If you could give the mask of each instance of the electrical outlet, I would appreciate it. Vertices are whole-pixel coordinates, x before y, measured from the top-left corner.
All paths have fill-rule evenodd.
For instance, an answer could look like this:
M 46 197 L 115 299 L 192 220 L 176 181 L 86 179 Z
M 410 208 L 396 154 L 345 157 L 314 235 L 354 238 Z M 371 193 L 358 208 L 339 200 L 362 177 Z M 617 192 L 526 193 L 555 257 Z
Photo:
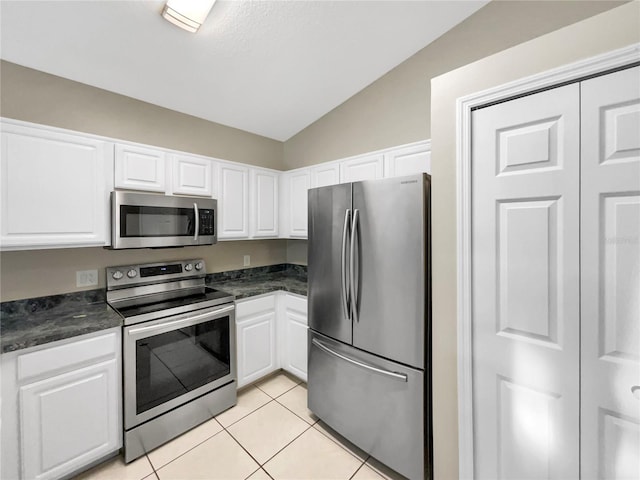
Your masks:
M 79 287 L 98 286 L 98 270 L 85 270 L 83 271 L 76 271 L 76 286 Z
M 248 267 L 246 266 L 250 266 L 250 255 L 244 255 L 243 260 L 243 266 Z

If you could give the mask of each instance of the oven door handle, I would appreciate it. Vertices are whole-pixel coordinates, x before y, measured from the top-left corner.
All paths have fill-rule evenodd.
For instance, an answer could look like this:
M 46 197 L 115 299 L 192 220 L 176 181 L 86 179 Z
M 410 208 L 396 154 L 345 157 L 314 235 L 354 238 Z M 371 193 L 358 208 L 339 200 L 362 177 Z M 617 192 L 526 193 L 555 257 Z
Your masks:
M 129 329 L 127 334 L 130 336 L 157 331 L 171 329 L 175 329 L 192 325 L 200 322 L 203 318 L 210 317 L 214 317 L 231 311 L 235 309 L 235 305 L 232 305 L 214 310 L 208 312 L 182 319 L 149 326 L 145 326 Z

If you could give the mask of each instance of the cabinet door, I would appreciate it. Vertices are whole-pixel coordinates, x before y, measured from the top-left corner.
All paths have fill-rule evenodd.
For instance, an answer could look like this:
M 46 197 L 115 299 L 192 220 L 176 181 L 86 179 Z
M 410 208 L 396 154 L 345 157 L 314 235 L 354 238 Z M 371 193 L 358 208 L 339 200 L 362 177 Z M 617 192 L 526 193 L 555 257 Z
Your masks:
M 118 407 L 119 397 L 117 359 L 107 361 L 21 387 L 19 393 L 21 426 L 22 430 L 20 440 L 23 477 L 40 479 L 59 478 L 76 470 L 118 449 L 120 443 L 121 425 L 118 419 Z
M 115 187 L 119 188 L 166 193 L 167 192 L 165 155 L 164 151 L 147 148 L 141 146 L 122 144 L 116 144 L 115 149 Z
M 236 322 L 238 373 L 238 386 L 242 387 L 274 371 L 278 368 L 276 352 L 276 342 L 275 331 L 276 327 L 275 294 L 253 299 L 237 302 Z
M 375 154 L 373 155 L 366 155 L 342 161 L 340 165 L 340 175 L 341 183 L 345 183 L 383 178 L 383 154 Z
M 1 243 L 3 248 L 45 248 L 49 247 L 105 245 L 108 241 L 109 229 L 109 193 L 112 187 L 112 145 L 96 139 L 49 130 L 2 123 L 1 183 L 2 195 Z
M 284 297 L 285 302 L 284 317 L 280 325 L 284 330 L 281 336 L 283 343 L 280 347 L 282 351 L 282 368 L 304 381 L 307 382 L 307 343 L 308 339 L 307 314 L 307 300 L 287 293 Z
M 604 479 L 640 478 L 640 187 L 640 66 L 581 82 L 582 149 L 581 156 L 581 383 L 581 479 Z
M 274 237 L 278 235 L 278 173 L 261 170 L 251 169 L 251 192 L 252 196 L 251 209 L 251 237 Z
M 385 167 L 385 177 L 394 177 L 410 175 L 420 173 L 431 173 L 431 157 L 430 140 L 417 145 L 401 148 L 385 153 L 384 157 Z
M 312 188 L 335 185 L 340 183 L 340 164 L 335 162 L 331 162 L 333 163 L 319 165 L 313 168 L 312 169 L 312 183 L 311 181 Z
M 249 192 L 248 169 L 238 165 L 224 163 L 219 166 L 219 197 L 218 208 L 219 212 L 218 239 L 235 239 L 248 238 L 249 234 Z
M 288 237 L 307 238 L 307 209 L 308 201 L 307 197 L 310 184 L 310 170 L 305 170 L 307 169 L 283 175 L 283 184 L 286 191 L 284 206 L 282 210 L 286 226 L 285 235 Z
M 174 154 L 170 156 L 170 160 L 172 167 L 172 194 L 193 195 L 211 197 L 213 192 L 212 183 L 213 178 L 212 171 L 212 161 L 208 159 L 195 156 Z

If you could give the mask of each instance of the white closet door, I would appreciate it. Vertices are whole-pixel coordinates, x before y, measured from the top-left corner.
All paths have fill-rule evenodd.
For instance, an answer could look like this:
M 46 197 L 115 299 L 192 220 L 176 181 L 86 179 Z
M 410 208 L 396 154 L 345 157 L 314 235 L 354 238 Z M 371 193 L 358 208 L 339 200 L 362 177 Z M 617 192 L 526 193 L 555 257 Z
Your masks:
M 582 478 L 640 479 L 640 67 L 636 67 L 582 82 L 582 200 L 581 223 L 582 303 L 581 466 Z M 632 388 L 638 386 L 634 395 Z
M 476 479 L 575 479 L 579 477 L 579 131 L 579 85 L 573 84 L 473 111 L 472 174 L 473 409 L 474 419 L 474 470 Z

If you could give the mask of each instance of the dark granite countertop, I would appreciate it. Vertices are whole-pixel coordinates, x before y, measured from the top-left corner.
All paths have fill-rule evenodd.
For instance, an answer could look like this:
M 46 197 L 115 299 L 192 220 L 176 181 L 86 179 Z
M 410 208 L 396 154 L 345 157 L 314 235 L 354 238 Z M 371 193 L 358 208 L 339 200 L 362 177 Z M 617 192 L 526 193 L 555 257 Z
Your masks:
M 249 297 L 273 292 L 281 290 L 305 296 L 307 295 L 307 267 L 288 264 L 282 264 L 266 267 L 262 267 L 225 272 L 207 275 L 207 285 L 234 295 L 237 300 Z
M 6 353 L 115 327 L 122 326 L 122 317 L 106 304 L 106 295 L 104 290 L 87 291 L 0 303 L 0 352 Z M 231 293 L 238 299 L 281 290 L 302 295 L 307 295 L 306 267 L 288 264 L 281 264 L 265 267 L 259 267 L 212 274 L 207 274 L 206 281 L 208 286 Z
M 0 344 L 1 352 L 5 353 L 111 328 L 122 326 L 122 318 L 110 307 L 105 303 L 105 290 L 93 290 L 81 292 L 6 302 L 0 303 Z

